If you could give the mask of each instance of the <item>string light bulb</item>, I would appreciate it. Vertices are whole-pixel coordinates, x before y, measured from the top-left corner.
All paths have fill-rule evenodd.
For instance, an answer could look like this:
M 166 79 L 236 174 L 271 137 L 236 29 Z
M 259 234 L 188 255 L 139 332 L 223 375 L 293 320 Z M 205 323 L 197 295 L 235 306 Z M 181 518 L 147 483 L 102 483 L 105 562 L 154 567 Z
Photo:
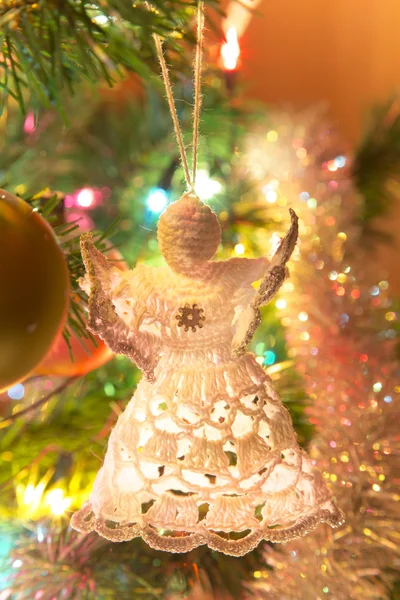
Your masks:
M 237 66 L 240 53 L 240 48 L 238 40 L 238 36 L 236 27 L 232 26 L 227 30 L 226 35 L 226 42 L 222 45 L 221 50 L 221 55 L 224 67 L 226 70 L 231 71 L 235 70 Z
M 53 515 L 57 516 L 61 516 L 70 506 L 72 501 L 71 498 L 64 496 L 64 491 L 60 488 L 55 488 L 46 493 L 46 503 L 48 504 Z
M 168 202 L 168 198 L 167 194 L 165 190 L 161 188 L 157 188 L 152 190 L 149 195 L 146 202 L 148 207 L 150 211 L 156 214 L 160 214 L 166 206 Z
M 213 196 L 221 192 L 222 186 L 220 182 L 210 177 L 208 172 L 204 169 L 199 169 L 197 173 L 195 189 L 198 196 L 204 201 L 210 200 Z
M 95 195 L 94 191 L 90 188 L 84 188 L 78 192 L 77 197 L 77 205 L 83 208 L 89 208 L 94 204 L 95 200 Z

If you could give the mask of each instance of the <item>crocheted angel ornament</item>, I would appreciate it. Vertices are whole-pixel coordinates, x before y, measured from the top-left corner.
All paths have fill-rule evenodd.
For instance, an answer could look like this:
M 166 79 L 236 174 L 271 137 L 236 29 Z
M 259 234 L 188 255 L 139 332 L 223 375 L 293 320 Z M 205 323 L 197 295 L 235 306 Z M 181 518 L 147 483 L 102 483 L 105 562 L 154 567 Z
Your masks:
M 125 354 L 142 369 L 145 375 L 111 434 L 104 463 L 97 475 L 90 500 L 72 518 L 72 526 L 83 533 L 94 530 L 109 540 L 124 541 L 140 536 L 152 547 L 173 552 L 186 552 L 201 544 L 228 554 L 240 556 L 253 549 L 262 539 L 283 542 L 304 535 L 323 521 L 335 527 L 343 521 L 342 514 L 333 501 L 321 475 L 298 445 L 288 411 L 282 404 L 266 372 L 245 349 L 260 322 L 259 307 L 270 301 L 287 275 L 286 264 L 296 244 L 298 232 L 297 217 L 291 210 L 291 227 L 272 260 L 236 258 L 223 261 L 212 260 L 221 241 L 220 227 L 215 214 L 192 193 L 186 193 L 180 200 L 170 205 L 159 219 L 157 240 L 167 265 L 157 268 L 139 265 L 130 272 L 123 272 L 110 264 L 94 246 L 88 234 L 80 242 L 87 272 L 86 287 L 89 297 L 89 329 L 103 339 L 114 352 Z M 260 279 L 261 283 L 256 291 L 252 284 Z

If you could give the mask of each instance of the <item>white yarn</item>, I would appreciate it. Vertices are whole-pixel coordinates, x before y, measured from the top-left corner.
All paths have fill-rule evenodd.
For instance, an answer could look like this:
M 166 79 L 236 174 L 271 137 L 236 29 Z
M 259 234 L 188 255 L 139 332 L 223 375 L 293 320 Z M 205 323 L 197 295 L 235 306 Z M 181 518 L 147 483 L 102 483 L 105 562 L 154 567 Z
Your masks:
M 336 527 L 342 522 L 342 515 L 333 501 L 324 481 L 305 453 L 299 448 L 288 411 L 282 404 L 269 378 L 251 353 L 234 354 L 234 349 L 247 339 L 249 323 L 254 322 L 254 310 L 248 307 L 261 305 L 251 283 L 269 275 L 270 263 L 265 259 L 236 259 L 208 262 L 200 252 L 197 263 L 192 252 L 196 228 L 204 228 L 204 218 L 213 222 L 214 214 L 206 211 L 186 229 L 186 237 L 177 233 L 181 254 L 191 257 L 193 273 L 181 273 L 167 265 L 159 268 L 139 266 L 128 274 L 108 265 L 87 238 L 83 243 L 83 253 L 89 273 L 92 330 L 103 337 L 114 351 L 127 353 L 135 361 L 143 364 L 148 377 L 140 382 L 132 399 L 111 433 L 105 461 L 96 478 L 90 501 L 71 518 L 73 527 L 84 532 L 95 530 L 108 539 L 120 541 L 142 536 L 152 547 L 182 553 L 202 543 L 231 555 L 241 555 L 255 547 L 261 539 L 284 541 L 303 535 L 325 521 Z M 185 330 L 179 323 L 180 308 L 189 305 L 203 310 L 202 328 Z M 216 242 L 211 234 L 210 248 Z

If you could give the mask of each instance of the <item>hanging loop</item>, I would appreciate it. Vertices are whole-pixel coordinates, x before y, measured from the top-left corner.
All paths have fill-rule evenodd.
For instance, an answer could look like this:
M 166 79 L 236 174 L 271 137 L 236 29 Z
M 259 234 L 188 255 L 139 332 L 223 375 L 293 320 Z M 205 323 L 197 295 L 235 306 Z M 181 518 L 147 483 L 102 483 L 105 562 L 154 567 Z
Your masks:
M 201 0 L 198 4 L 197 15 L 197 44 L 194 65 L 194 101 L 193 124 L 193 153 L 192 176 L 190 173 L 185 146 L 176 108 L 171 82 L 167 65 L 165 60 L 161 38 L 158 34 L 154 33 L 153 37 L 164 83 L 168 103 L 178 145 L 188 191 L 196 195 L 195 188 L 198 154 L 199 129 L 201 105 L 201 76 L 203 44 L 204 14 L 204 4 Z M 149 10 L 151 10 L 150 4 L 146 3 Z
M 202 100 L 201 89 L 201 77 L 202 65 L 203 43 L 204 19 L 204 4 L 201 0 L 198 5 L 197 18 L 197 42 L 194 69 L 194 100 L 193 123 L 193 152 L 192 175 L 193 187 L 196 181 L 196 176 L 198 156 L 199 130 L 200 116 Z

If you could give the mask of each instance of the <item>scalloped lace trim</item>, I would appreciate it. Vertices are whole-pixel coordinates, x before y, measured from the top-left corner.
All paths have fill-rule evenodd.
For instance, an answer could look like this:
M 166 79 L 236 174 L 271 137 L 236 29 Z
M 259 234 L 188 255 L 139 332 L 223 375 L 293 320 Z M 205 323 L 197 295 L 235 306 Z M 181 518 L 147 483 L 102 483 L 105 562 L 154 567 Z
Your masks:
M 100 518 L 96 518 L 89 501 L 82 508 L 71 517 L 71 524 L 74 529 L 82 533 L 87 533 L 95 531 L 104 538 L 114 542 L 129 541 L 136 537 L 141 537 L 154 549 L 178 553 L 183 553 L 205 544 L 212 549 L 233 556 L 242 556 L 252 550 L 263 540 L 278 543 L 285 543 L 306 535 L 314 530 L 321 523 L 326 523 L 335 529 L 344 523 L 344 515 L 333 502 L 328 501 L 331 510 L 324 508 L 320 508 L 313 514 L 302 517 L 290 526 L 283 528 L 275 528 L 253 529 L 244 537 L 240 539 L 227 539 L 215 532 L 208 530 L 204 527 L 193 533 L 187 532 L 177 532 L 173 535 L 167 535 L 151 525 L 134 523 L 123 525 Z

